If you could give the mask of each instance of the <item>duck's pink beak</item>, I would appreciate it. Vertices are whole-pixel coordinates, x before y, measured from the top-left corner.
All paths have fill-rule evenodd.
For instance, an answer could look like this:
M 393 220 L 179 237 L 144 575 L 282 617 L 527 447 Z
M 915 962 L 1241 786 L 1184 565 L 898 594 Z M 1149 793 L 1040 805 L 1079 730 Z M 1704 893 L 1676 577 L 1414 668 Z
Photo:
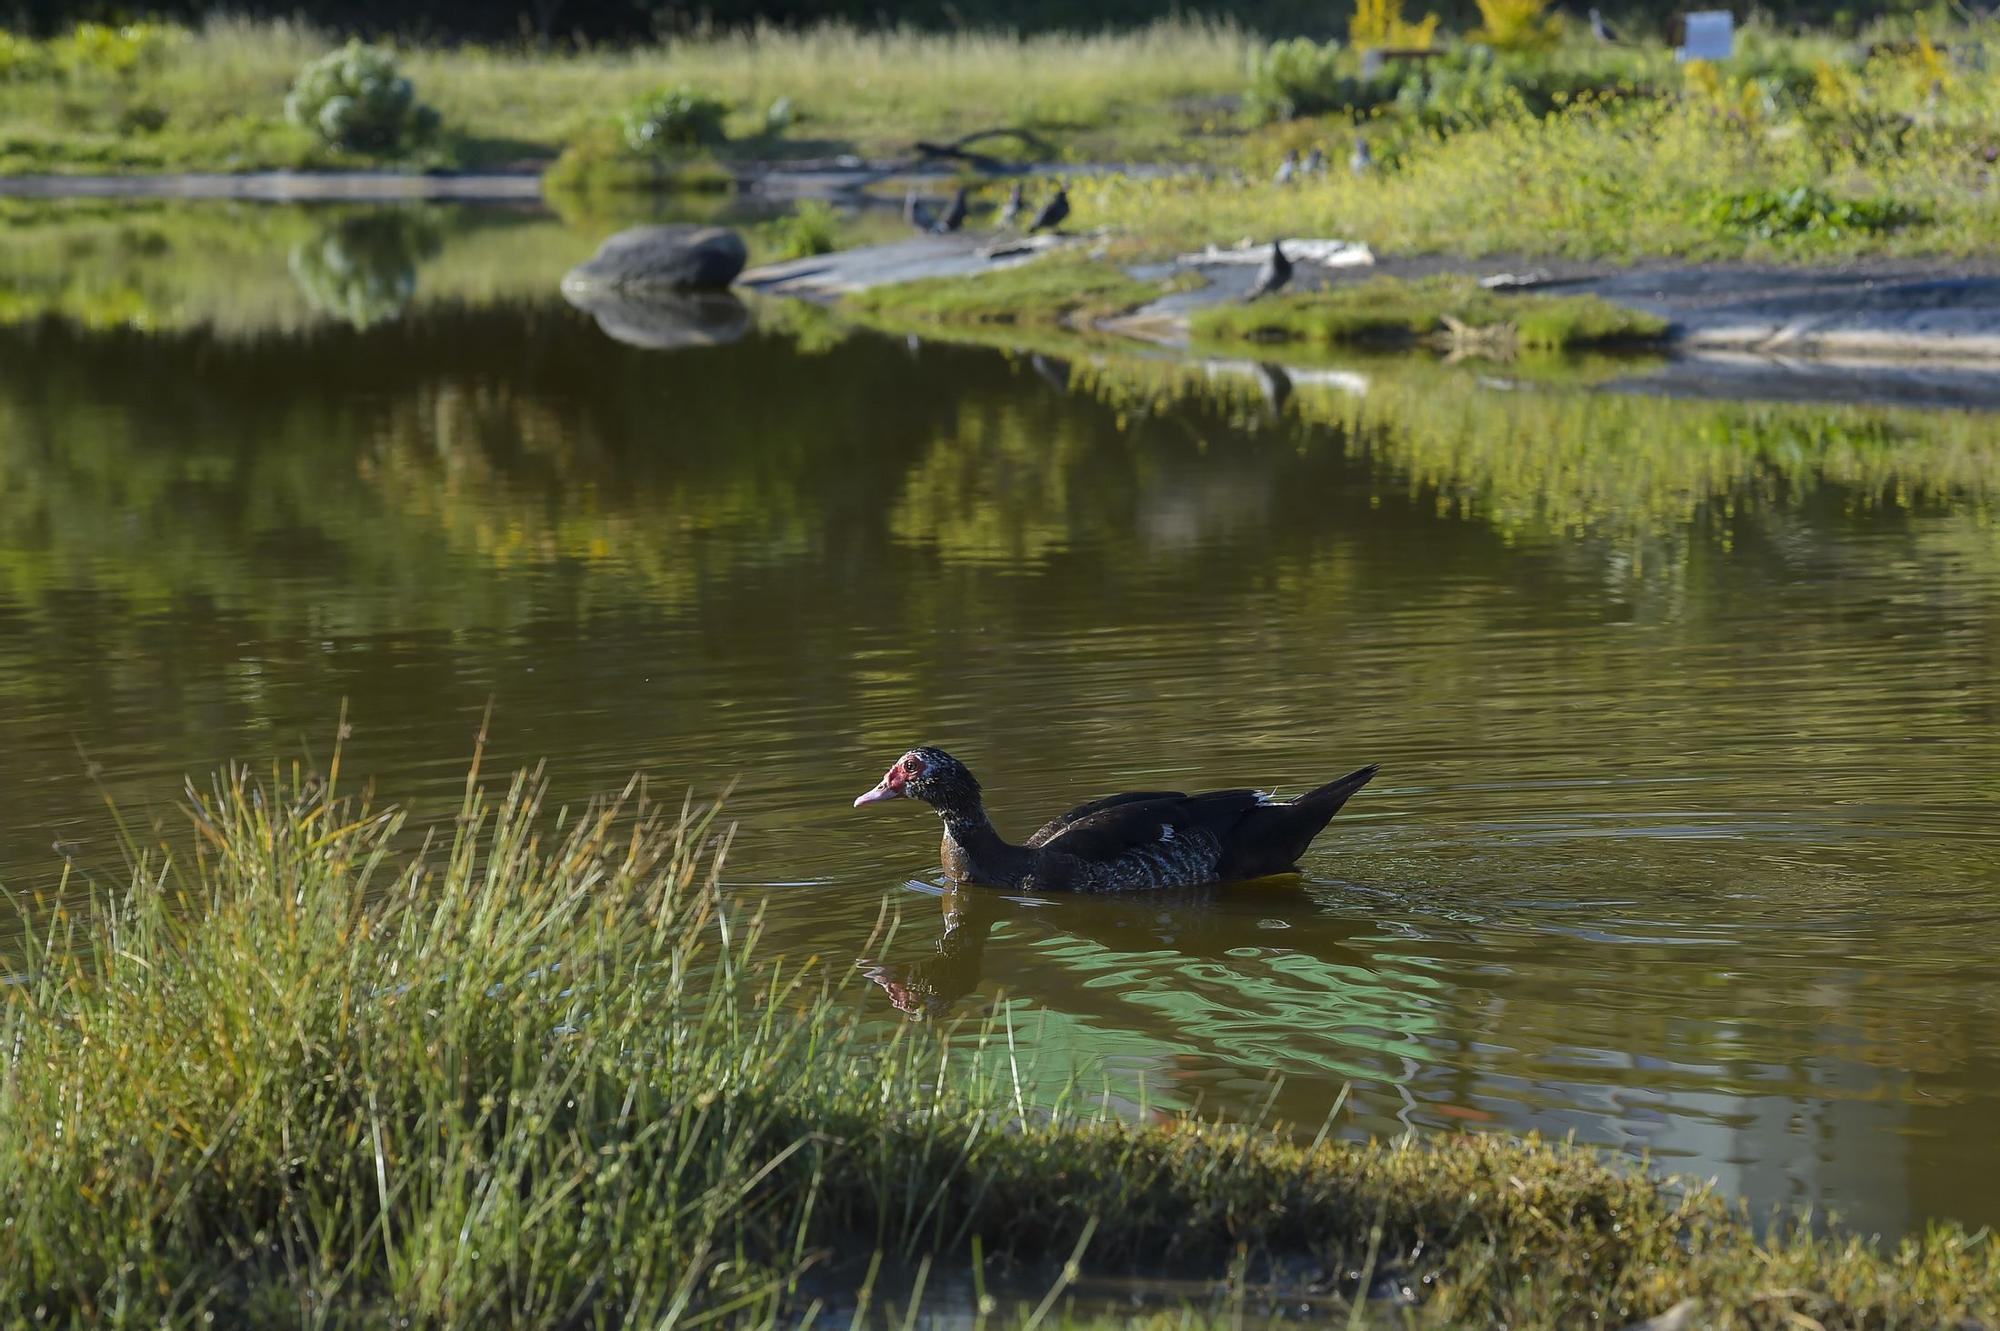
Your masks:
M 854 807 L 858 808 L 865 805 L 906 797 L 901 789 L 891 786 L 889 778 L 886 777 L 872 789 L 854 800 Z

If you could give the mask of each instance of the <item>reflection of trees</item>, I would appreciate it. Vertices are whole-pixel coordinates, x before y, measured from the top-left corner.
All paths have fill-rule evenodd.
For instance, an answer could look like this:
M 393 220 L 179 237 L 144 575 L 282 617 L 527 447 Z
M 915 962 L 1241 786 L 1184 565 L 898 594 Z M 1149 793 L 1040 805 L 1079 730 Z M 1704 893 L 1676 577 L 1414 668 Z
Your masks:
M 1299 421 L 1341 430 L 1391 478 L 1428 497 L 1442 515 L 1474 515 L 1510 538 L 1603 535 L 1624 539 L 1680 534 L 1697 525 L 1726 540 L 1736 517 L 1795 508 L 1819 486 L 1839 486 L 1841 503 L 1862 508 L 1969 502 L 1983 513 L 2000 493 L 2000 459 L 1987 445 L 1987 416 L 1868 407 L 1673 400 L 1625 393 L 1596 393 L 1530 379 L 1497 389 L 1481 386 L 1478 370 L 1400 359 L 1357 362 L 1354 371 L 1333 376 L 1299 375 L 1288 411 Z M 1241 415 L 1256 410 L 1261 388 L 1247 362 L 1235 376 L 1151 359 L 1098 362 L 1082 387 L 1127 412 L 1176 410 L 1195 400 Z
M 313 236 L 292 246 L 287 266 L 309 305 L 359 330 L 400 316 L 416 294 L 418 265 L 442 249 L 443 233 L 435 219 L 418 210 L 373 211 L 340 218 Z
M 77 200 L 33 205 L 7 221 L 5 245 L 0 245 L 0 326 L 55 317 L 89 329 L 133 328 L 150 332 L 204 330 L 231 341 L 291 335 L 330 316 L 352 325 L 378 321 L 409 303 L 414 265 L 423 267 L 417 303 L 545 295 L 568 265 L 587 255 L 596 237 L 529 211 L 436 204 L 392 206 L 298 206 L 220 201 Z
M 946 566 L 1050 567 L 1130 604 L 1171 567 L 1177 601 L 1240 622 L 1248 599 L 1274 592 L 1331 623 L 1352 622 L 1375 599 L 1436 595 L 1438 578 L 1492 574 L 1497 550 L 1554 533 L 1663 533 L 1679 598 L 1710 541 L 1732 548 L 1731 577 L 1786 581 L 1799 559 L 1846 558 L 1838 541 L 1819 554 L 1816 531 L 1861 522 L 1894 529 L 1907 503 L 1969 507 L 1972 527 L 1922 529 L 1935 559 L 1992 561 L 1987 505 L 2000 483 L 1976 418 L 1845 409 L 1826 412 L 1531 391 L 1485 394 L 1460 378 L 1375 379 L 1361 400 L 1301 377 L 1287 406 L 1298 429 L 1245 428 L 1263 415 L 1255 381 L 1189 375 L 1155 362 L 1079 362 L 1072 396 L 1048 392 L 1022 363 L 933 347 L 915 364 L 890 345 L 862 339 L 799 358 L 760 338 L 684 361 L 610 347 L 579 316 L 542 310 L 437 314 L 364 333 L 327 331 L 216 350 L 204 337 L 98 338 L 47 328 L 0 348 L 0 532 L 7 585 L 27 604 L 79 575 L 148 604 L 196 592 L 280 624 L 297 618 L 296 587 L 268 576 L 296 558 L 311 578 L 317 618 L 334 624 L 512 622 L 533 611 L 552 571 L 651 604 L 692 604 L 732 569 L 814 558 L 827 579 L 866 579 L 874 609 L 887 616 L 935 613 L 918 566 L 884 548 L 927 550 Z M 1623 546 L 1567 538 L 1545 555 L 1573 565 L 1609 561 L 1607 594 L 1632 595 Z M 988 618 L 1027 610 L 994 600 L 1006 588 L 952 577 Z M 1053 626 L 1092 612 L 1089 598 L 1054 599 L 1034 611 Z M 1416 547 L 1435 578 L 1420 586 L 1395 571 Z M 1450 680 L 1447 657 L 1427 677 Z

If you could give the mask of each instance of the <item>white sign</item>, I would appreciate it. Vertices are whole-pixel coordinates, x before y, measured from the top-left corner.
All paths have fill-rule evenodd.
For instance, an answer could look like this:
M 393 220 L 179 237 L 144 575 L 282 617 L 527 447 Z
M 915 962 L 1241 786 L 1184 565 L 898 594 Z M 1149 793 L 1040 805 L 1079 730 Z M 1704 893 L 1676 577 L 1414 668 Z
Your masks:
M 1733 14 L 1729 11 L 1696 11 L 1684 15 L 1684 45 L 1676 50 L 1676 58 L 1683 62 L 1691 60 L 1726 61 L 1733 56 Z

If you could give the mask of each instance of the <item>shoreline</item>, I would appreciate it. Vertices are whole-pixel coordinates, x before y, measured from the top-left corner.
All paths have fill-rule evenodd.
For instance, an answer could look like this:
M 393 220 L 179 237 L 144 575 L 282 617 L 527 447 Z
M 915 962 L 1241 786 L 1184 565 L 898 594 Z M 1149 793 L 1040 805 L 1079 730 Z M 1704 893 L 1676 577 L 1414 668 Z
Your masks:
M 1858 259 L 1793 265 L 1773 262 L 1652 260 L 1635 263 L 1500 256 L 1481 258 L 1434 255 L 1384 259 L 1344 268 L 1299 264 L 1292 290 L 1317 290 L 1384 277 L 1412 279 L 1444 274 L 1465 275 L 1510 291 L 1592 295 L 1669 321 L 1661 349 L 1676 353 L 1731 353 L 1816 361 L 1849 359 L 1989 367 L 2000 363 L 2000 261 L 1947 257 Z M 830 301 L 878 286 L 927 278 L 977 279 L 1011 264 L 990 262 L 978 253 L 988 236 L 920 237 L 748 270 L 741 283 L 767 293 Z M 1136 274 L 1196 273 L 1206 285 L 1169 294 L 1093 326 L 1093 331 L 1184 348 L 1193 312 L 1244 297 L 1255 275 L 1248 263 L 1139 265 Z M 1268 348 L 1276 356 L 1287 344 L 1273 341 Z
M 536 170 L 418 173 L 377 170 L 336 171 L 183 172 L 150 174 L 48 174 L 0 176 L 0 197 L 47 200 L 97 198 L 232 200 L 275 202 L 447 200 L 477 202 L 541 201 L 543 172 Z
M 1294 291 L 1386 277 L 1410 278 L 1459 273 L 1520 291 L 1589 294 L 1669 321 L 1663 349 L 1678 353 L 1724 353 L 1815 362 L 1849 359 L 1959 366 L 1976 370 L 2000 364 L 2000 259 L 1939 256 L 1860 258 L 1801 262 L 1652 259 L 1636 261 L 1496 256 L 1414 255 L 1331 269 L 1300 263 Z M 443 201 L 496 204 L 542 203 L 542 173 L 534 168 L 467 172 L 289 171 L 0 176 L 0 198 L 51 200 L 66 198 L 241 201 L 274 203 Z M 870 287 L 929 277 L 971 278 L 1012 265 L 978 255 L 989 235 L 924 236 L 752 269 L 741 284 L 765 292 L 828 301 Z M 1095 326 L 1098 331 L 1166 345 L 1185 345 L 1191 312 L 1243 296 L 1253 273 L 1247 264 L 1132 265 L 1135 274 L 1198 273 L 1206 285 L 1171 294 Z M 889 163 L 805 160 L 746 164 L 745 191 L 783 198 L 848 193 L 881 178 Z M 899 174 L 938 174 L 937 167 L 918 167 Z

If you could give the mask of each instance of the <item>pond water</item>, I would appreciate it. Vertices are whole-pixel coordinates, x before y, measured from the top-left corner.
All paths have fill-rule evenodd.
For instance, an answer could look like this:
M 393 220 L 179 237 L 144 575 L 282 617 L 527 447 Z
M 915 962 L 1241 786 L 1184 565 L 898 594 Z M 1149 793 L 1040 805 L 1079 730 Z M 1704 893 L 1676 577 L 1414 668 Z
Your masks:
M 496 766 L 548 758 L 559 795 L 581 799 L 643 771 L 663 790 L 732 791 L 731 895 L 766 907 L 770 945 L 866 971 L 852 998 L 878 1023 L 978 1019 L 1006 997 L 1025 1057 L 1044 1078 L 1076 1071 L 1126 1101 L 1318 1125 L 1345 1093 L 1341 1131 L 1566 1133 L 1717 1180 L 1756 1207 L 1831 1207 L 1866 1229 L 1902 1233 L 1935 1217 L 2000 1222 L 2000 465 L 1991 417 L 1903 408 L 1674 400 L 1601 387 L 1628 367 L 1356 364 L 1284 376 L 1111 353 L 1072 361 L 842 332 L 801 310 L 765 307 L 740 341 L 664 352 L 623 344 L 554 294 L 554 278 L 605 231 L 534 213 L 93 207 L 8 213 L 0 293 L 0 881 L 15 892 L 53 888 L 66 862 L 106 882 L 123 874 L 103 799 L 168 827 L 180 780 L 228 760 L 327 754 L 345 700 L 348 768 L 423 809 L 452 800 L 489 704 Z M 849 807 L 900 752 L 924 741 L 947 745 L 979 773 L 1004 831 L 1115 789 L 1258 784 L 1292 792 L 1373 760 L 1385 770 L 1312 850 L 1299 881 L 1105 901 L 938 895 L 935 823 L 911 806 Z

